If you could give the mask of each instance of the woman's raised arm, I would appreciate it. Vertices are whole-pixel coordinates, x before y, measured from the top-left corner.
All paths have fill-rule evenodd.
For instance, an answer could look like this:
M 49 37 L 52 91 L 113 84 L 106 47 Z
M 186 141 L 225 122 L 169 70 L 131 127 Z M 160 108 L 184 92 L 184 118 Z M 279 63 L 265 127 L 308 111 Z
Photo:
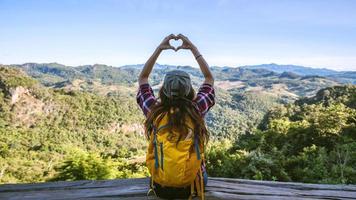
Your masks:
M 148 78 L 157 59 L 161 52 L 166 49 L 172 49 L 176 51 L 176 49 L 169 44 L 169 40 L 171 39 L 175 39 L 177 38 L 174 34 L 170 34 L 170 35 L 164 38 L 164 39 L 151 56 L 147 61 L 144 66 L 139 76 L 138 82 L 139 80 L 139 85 L 141 85 L 145 83 L 148 83 Z
M 191 50 L 191 51 L 195 57 L 203 74 L 205 78 L 204 84 L 205 83 L 209 83 L 207 84 L 213 85 L 214 83 L 214 79 L 212 74 L 209 68 L 209 66 L 203 57 L 200 53 L 195 45 L 185 36 L 181 34 L 180 33 L 177 37 L 180 39 L 182 39 L 183 43 L 180 47 L 177 48 L 177 50 L 182 49 L 187 49 Z

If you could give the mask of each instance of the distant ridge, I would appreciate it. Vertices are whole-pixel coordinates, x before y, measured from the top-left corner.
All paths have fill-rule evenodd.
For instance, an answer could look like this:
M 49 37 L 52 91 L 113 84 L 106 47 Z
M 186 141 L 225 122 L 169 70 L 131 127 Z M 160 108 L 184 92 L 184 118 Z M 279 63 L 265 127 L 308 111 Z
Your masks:
M 269 64 L 253 65 L 241 66 L 241 68 L 260 69 L 267 69 L 276 72 L 280 73 L 287 72 L 292 72 L 301 75 L 315 75 L 326 76 L 333 75 L 341 72 L 338 71 L 324 68 L 315 68 L 302 66 L 294 65 L 280 65 L 273 63 Z
M 283 72 L 292 73 L 302 76 L 323 76 L 343 83 L 347 83 L 356 84 L 356 71 L 339 71 L 323 68 L 315 68 L 302 66 L 294 65 L 280 65 L 273 63 L 269 64 L 253 65 L 242 66 L 238 68 L 251 69 L 264 69 L 279 73 L 285 73 Z
M 247 73 L 256 73 L 260 75 L 267 76 L 281 74 L 281 78 L 296 78 L 299 76 L 308 76 L 306 77 L 315 76 L 324 77 L 342 83 L 356 84 L 356 71 L 339 71 L 323 68 L 316 68 L 294 65 L 282 65 L 271 63 L 272 64 L 250 65 L 237 67 L 221 66 L 211 66 L 211 69 L 218 79 L 223 78 L 230 77 L 230 80 L 238 78 Z M 33 77 L 37 77 L 42 74 L 50 74 L 64 78 L 69 78 L 79 76 L 84 76 L 87 78 L 95 78 L 95 76 L 103 77 L 104 76 L 108 78 L 114 75 L 119 75 L 114 82 L 117 82 L 118 79 L 129 81 L 128 80 L 132 79 L 132 75 L 138 74 L 145 64 L 133 64 L 120 66 L 118 67 L 101 64 L 74 66 L 67 66 L 54 62 L 50 63 L 27 63 L 19 65 L 10 65 L 12 66 L 16 66 L 25 70 Z M 179 69 L 184 70 L 193 75 L 202 78 L 202 75 L 199 69 L 191 66 L 181 66 L 162 64 L 156 63 L 153 69 L 155 71 L 159 71 L 163 72 L 175 69 Z

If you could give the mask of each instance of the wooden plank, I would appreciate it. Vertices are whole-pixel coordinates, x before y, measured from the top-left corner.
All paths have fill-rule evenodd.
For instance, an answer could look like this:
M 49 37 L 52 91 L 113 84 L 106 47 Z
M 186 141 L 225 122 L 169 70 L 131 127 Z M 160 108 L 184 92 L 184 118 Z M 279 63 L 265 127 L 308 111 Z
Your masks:
M 210 192 L 208 193 L 207 194 L 207 198 L 208 200 L 212 199 L 227 200 L 227 199 L 232 200 L 274 200 L 284 200 L 288 199 L 289 200 L 305 200 L 318 199 L 316 198 L 300 197 L 294 196 L 290 197 L 286 196 L 270 195 L 272 196 L 260 195 L 251 194 L 247 195 L 239 194 L 235 194 L 223 192 Z
M 149 181 L 146 177 L 141 179 L 125 179 L 94 181 L 64 181 L 44 183 L 26 184 L 10 184 L 0 185 L 0 199 L 18 200 L 47 199 L 51 200 L 58 199 L 98 199 L 102 200 L 117 199 L 147 199 L 146 192 L 147 194 Z M 208 184 L 206 188 L 206 200 L 234 199 L 259 200 L 286 199 L 290 200 L 311 199 L 356 199 L 356 185 L 332 185 L 314 184 L 292 183 L 265 181 L 259 181 L 238 179 L 218 178 L 209 178 Z
M 266 195 L 273 196 L 271 195 L 286 196 L 298 196 L 313 197 L 342 198 L 351 198 L 356 197 L 356 191 L 346 190 L 342 187 L 336 187 L 339 189 L 332 189 L 328 190 L 324 189 L 309 189 L 312 187 L 303 188 L 301 184 L 297 187 L 291 188 L 289 184 L 285 184 L 281 183 L 277 184 L 253 184 L 247 180 L 247 184 L 241 181 L 241 182 L 237 184 L 220 180 L 221 181 L 215 180 L 211 180 L 208 185 L 209 185 L 212 191 L 217 191 L 221 192 L 222 191 L 226 192 L 226 190 L 232 190 L 236 193 L 241 194 L 249 194 Z M 347 187 L 348 189 L 352 189 L 352 187 Z
M 137 178 L 135 179 L 125 179 L 103 180 L 92 180 L 70 181 L 62 181 L 52 182 L 38 183 L 16 184 L 6 184 L 0 185 L 0 193 L 6 191 L 10 191 L 17 190 L 15 191 L 30 190 L 44 190 L 54 188 L 82 188 L 105 187 L 119 186 L 126 185 L 135 185 L 148 184 L 149 180 L 146 178 Z
M 249 180 L 245 179 L 222 178 L 219 178 L 215 177 L 210 179 L 215 180 L 219 180 L 224 182 L 241 183 L 257 185 L 279 186 L 282 187 L 298 188 L 309 189 L 323 189 L 334 190 L 332 189 L 341 190 L 347 190 L 356 191 L 356 185 L 351 185 L 337 184 L 339 185 L 331 184 L 312 184 L 306 183 L 288 182 L 268 181 Z

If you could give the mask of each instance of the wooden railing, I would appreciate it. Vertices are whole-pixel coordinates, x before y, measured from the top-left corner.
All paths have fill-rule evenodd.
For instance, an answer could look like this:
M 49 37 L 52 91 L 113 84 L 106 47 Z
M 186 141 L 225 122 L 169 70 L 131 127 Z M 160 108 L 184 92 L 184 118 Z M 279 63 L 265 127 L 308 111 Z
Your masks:
M 205 193 L 208 200 L 225 199 L 260 200 L 274 200 L 285 199 L 289 200 L 310 199 L 356 199 L 356 185 L 337 185 L 315 184 L 308 184 L 288 182 L 257 181 L 249 180 L 221 178 L 209 178 Z M 46 199 L 106 199 L 147 199 L 148 183 L 149 179 L 119 179 L 115 180 L 93 181 L 67 181 L 27 184 L 8 184 L 0 185 L 0 199 L 17 199 L 22 200 L 31 199 L 35 200 Z

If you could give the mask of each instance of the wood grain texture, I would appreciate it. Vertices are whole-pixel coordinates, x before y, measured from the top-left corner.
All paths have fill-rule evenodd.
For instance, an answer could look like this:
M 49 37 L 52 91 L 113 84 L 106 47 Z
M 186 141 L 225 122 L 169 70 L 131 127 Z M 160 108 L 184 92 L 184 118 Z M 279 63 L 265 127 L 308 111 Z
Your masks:
M 154 199 L 156 198 L 146 196 L 148 189 L 149 180 L 145 178 L 141 179 L 125 179 L 94 181 L 64 181 L 43 183 L 25 184 L 8 184 L 0 185 L 0 199 L 19 200 L 37 200 L 46 199 L 50 200 L 61 199 L 93 199 L 108 200 L 121 199 L 125 200 L 134 199 L 140 200 L 145 199 Z M 206 188 L 206 200 L 232 199 L 251 200 L 279 200 L 286 199 L 290 200 L 311 199 L 346 199 L 344 200 L 356 199 L 356 185 L 338 185 L 308 184 L 287 182 L 259 181 L 238 179 L 220 178 L 209 178 L 208 184 Z

